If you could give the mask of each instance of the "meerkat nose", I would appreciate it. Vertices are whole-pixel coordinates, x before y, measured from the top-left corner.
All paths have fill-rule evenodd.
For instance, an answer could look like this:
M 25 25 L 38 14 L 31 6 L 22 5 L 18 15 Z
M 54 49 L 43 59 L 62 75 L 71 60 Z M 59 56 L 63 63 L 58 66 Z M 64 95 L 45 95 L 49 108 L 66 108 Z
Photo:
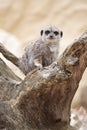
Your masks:
M 50 35 L 51 40 L 53 37 L 53 35 Z

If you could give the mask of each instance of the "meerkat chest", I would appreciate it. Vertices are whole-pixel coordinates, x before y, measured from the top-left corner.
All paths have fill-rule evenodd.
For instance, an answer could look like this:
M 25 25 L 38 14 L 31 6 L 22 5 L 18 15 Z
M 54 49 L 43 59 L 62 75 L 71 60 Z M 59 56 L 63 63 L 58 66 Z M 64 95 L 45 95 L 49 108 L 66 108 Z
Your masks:
M 51 51 L 54 58 L 56 58 L 57 54 L 58 56 L 59 49 L 59 45 L 51 45 L 50 47 L 49 45 L 50 51 Z
M 47 46 L 46 45 L 46 49 L 43 49 L 43 52 L 45 52 L 41 54 L 43 54 L 42 58 L 42 62 L 43 66 L 48 66 L 49 65 L 57 59 L 58 54 L 58 50 L 57 46 L 49 46 L 51 47 Z
M 58 51 L 58 48 L 55 46 L 51 46 L 50 49 L 50 51 L 54 53 Z

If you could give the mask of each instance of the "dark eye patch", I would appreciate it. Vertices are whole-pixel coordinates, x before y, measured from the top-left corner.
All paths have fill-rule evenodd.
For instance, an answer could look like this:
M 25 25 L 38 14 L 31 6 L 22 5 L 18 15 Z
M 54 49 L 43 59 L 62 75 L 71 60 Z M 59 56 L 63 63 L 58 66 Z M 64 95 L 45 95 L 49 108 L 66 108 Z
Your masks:
M 58 31 L 54 31 L 54 34 L 57 35 L 60 33 Z
M 45 33 L 47 35 L 51 32 L 48 30 L 46 30 Z

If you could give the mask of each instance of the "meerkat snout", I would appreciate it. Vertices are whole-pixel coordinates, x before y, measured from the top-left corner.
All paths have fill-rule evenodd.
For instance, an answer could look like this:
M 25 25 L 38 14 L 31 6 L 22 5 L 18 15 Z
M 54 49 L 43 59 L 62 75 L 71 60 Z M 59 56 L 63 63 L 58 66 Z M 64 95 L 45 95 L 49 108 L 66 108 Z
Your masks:
M 51 43 L 55 43 L 59 41 L 62 37 L 63 36 L 63 32 L 56 27 L 52 26 L 48 26 L 50 27 L 46 27 L 45 29 L 41 30 L 41 37 L 44 42 Z

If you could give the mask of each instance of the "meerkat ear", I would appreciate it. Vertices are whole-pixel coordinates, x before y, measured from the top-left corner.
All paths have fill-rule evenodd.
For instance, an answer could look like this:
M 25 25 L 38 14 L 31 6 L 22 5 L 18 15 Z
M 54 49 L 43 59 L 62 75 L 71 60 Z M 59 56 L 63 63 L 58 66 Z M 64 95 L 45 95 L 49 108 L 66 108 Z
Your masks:
M 40 33 L 42 37 L 43 34 L 43 30 L 42 29 Z
M 63 32 L 61 30 L 60 34 L 62 38 L 63 36 Z

